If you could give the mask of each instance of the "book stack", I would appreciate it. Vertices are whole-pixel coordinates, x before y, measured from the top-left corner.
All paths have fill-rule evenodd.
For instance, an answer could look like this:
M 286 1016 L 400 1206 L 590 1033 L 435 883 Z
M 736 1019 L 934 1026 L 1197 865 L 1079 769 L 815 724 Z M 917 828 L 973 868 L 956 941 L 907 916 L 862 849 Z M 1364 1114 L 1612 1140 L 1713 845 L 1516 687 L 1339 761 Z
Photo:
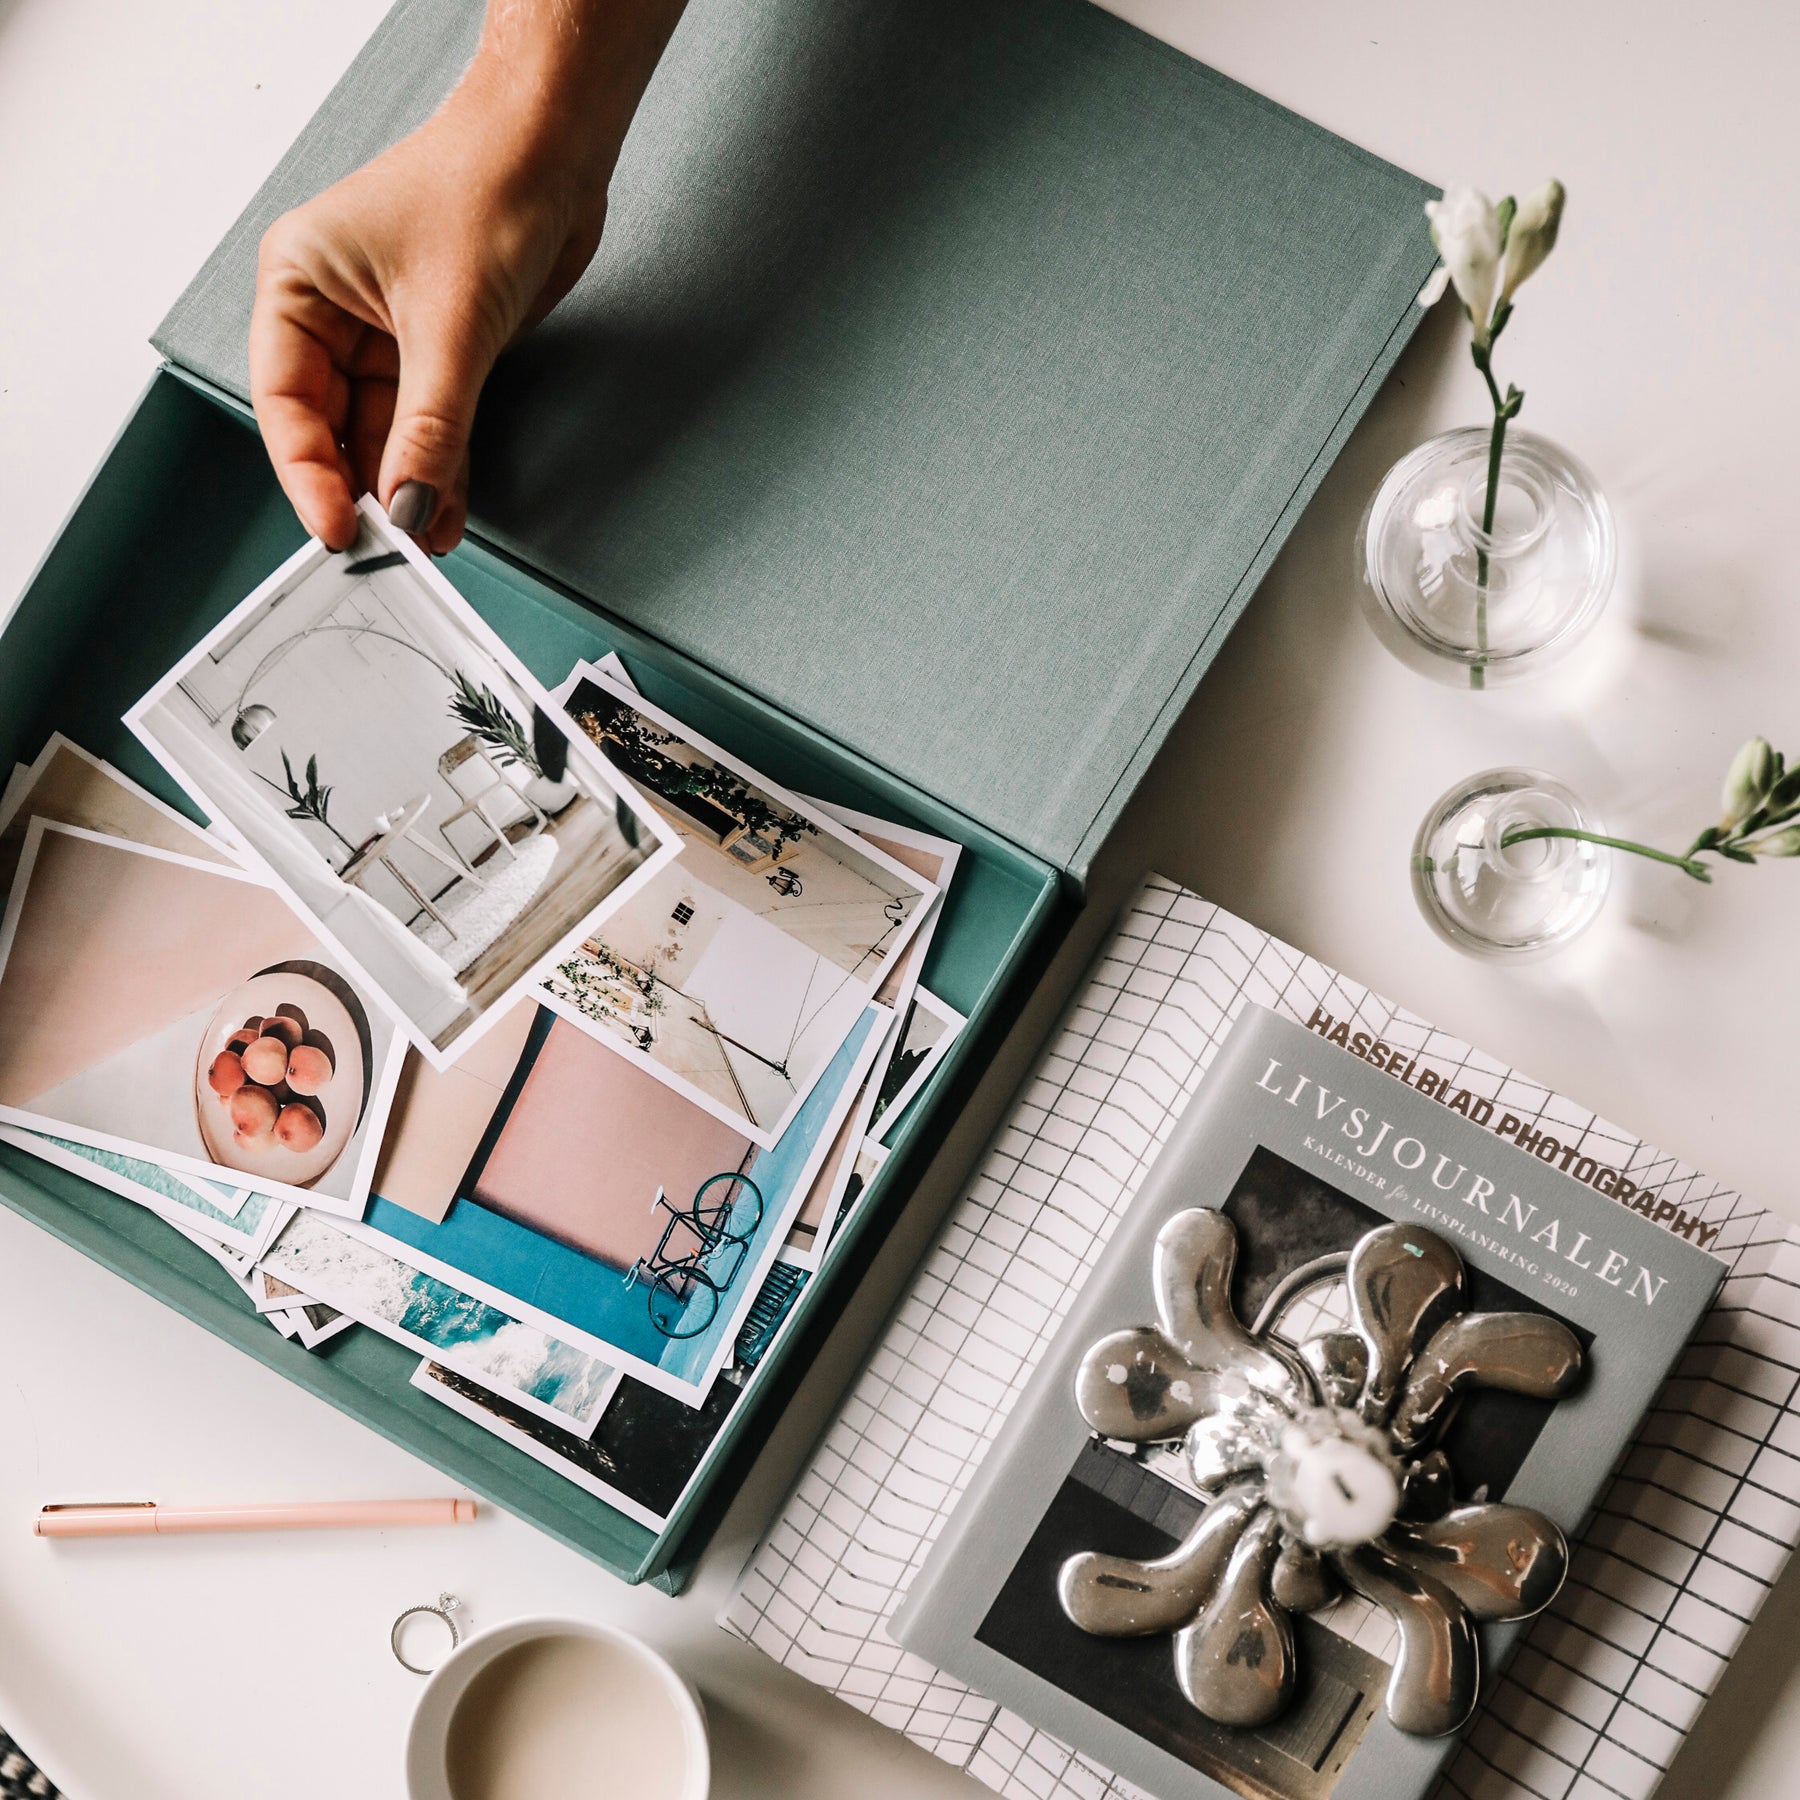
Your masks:
M 1796 1541 L 1800 1233 L 1717 1183 L 1198 897 L 1155 879 L 1140 893 L 743 1580 L 725 1626 L 1006 1795 L 1459 1793 L 1473 1800 L 1643 1800 L 1668 1764 Z M 1077 1375 L 1096 1344 L 1169 1331 L 1158 1239 L 1178 1218 L 1221 1212 L 1238 1238 L 1229 1312 L 1256 1335 L 1278 1355 L 1369 1326 L 1345 1269 L 1281 1298 L 1283 1279 L 1396 1227 L 1427 1257 L 1453 1250 L 1472 1308 L 1553 1318 L 1580 1344 L 1580 1366 L 1550 1394 L 1463 1392 L 1442 1436 L 1451 1505 L 1402 1508 L 1403 1534 L 1485 1504 L 1537 1513 L 1568 1545 L 1564 1574 L 1472 1624 L 1478 1664 L 1473 1716 L 1395 1717 L 1401 1633 L 1389 1608 L 1343 1586 L 1329 1607 L 1291 1607 L 1294 1680 L 1283 1706 L 1257 1722 L 1221 1723 L 1217 1682 L 1181 1668 L 1220 1589 L 1198 1579 L 1179 1617 L 1136 1616 L 1132 1636 L 1086 1631 L 1063 1601 L 1096 1571 L 1117 1594 L 1179 1548 L 1222 1491 L 1192 1438 L 1088 1412 Z M 1360 1411 L 1368 1389 L 1352 1381 L 1334 1397 Z

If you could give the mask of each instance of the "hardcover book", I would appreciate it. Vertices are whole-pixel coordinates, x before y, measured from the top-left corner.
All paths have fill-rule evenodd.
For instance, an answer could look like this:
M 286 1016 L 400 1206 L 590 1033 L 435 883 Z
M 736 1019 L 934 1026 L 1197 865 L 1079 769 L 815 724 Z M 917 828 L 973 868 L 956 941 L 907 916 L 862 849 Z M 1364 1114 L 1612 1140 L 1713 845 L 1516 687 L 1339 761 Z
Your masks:
M 1426 1791 L 1520 1629 L 1561 1587 L 1572 1537 L 1719 1284 L 1719 1262 L 1619 1200 L 1615 1173 L 1493 1116 L 1494 1102 L 1430 1077 L 1413 1086 L 1293 1021 L 1247 1007 L 890 1626 L 899 1643 L 1163 1800 L 1391 1800 Z

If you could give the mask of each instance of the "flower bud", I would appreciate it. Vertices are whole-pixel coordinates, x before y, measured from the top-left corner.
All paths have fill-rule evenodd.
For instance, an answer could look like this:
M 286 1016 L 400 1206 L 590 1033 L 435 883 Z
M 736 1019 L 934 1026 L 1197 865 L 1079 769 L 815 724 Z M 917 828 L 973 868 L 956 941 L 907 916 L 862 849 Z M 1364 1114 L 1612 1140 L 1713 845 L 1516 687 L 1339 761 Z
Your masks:
M 1775 857 L 1788 857 L 1800 854 L 1800 826 L 1790 826 L 1760 839 L 1747 841 L 1743 847 L 1758 856 Z
M 1433 270 L 1417 297 L 1417 304 L 1421 309 L 1429 310 L 1441 299 L 1449 284 L 1449 270 L 1441 261 Z
M 1720 823 L 1727 828 L 1738 826 L 1758 809 L 1775 777 L 1774 753 L 1768 742 L 1759 736 L 1749 740 L 1738 753 L 1727 774 L 1722 793 L 1723 815 Z
M 1504 281 L 1500 294 L 1500 304 L 1505 305 L 1518 288 L 1547 258 L 1556 242 L 1565 199 L 1565 190 L 1559 181 L 1551 180 L 1518 205 L 1506 238 Z
M 1502 244 L 1500 226 L 1494 206 L 1483 193 L 1465 184 L 1446 188 L 1442 199 L 1425 203 L 1431 236 L 1470 318 L 1476 347 L 1484 350 L 1490 339 L 1490 327 Z

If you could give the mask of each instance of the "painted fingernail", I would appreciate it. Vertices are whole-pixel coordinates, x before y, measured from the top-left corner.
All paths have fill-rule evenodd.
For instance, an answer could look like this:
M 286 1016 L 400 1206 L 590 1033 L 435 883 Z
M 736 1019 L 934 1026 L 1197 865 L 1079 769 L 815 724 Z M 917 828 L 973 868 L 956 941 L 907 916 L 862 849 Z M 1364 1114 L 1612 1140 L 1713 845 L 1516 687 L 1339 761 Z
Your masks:
M 410 533 L 422 532 L 429 526 L 437 507 L 437 490 L 433 485 L 417 480 L 407 480 L 395 492 L 387 508 L 391 523 L 398 529 Z

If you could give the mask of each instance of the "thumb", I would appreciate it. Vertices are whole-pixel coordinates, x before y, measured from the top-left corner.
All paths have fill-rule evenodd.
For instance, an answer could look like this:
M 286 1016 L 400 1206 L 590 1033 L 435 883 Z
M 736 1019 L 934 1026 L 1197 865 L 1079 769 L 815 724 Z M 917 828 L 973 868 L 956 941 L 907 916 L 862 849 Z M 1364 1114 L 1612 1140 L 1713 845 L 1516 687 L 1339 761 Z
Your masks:
M 399 368 L 394 411 L 380 465 L 377 494 L 397 528 L 424 537 L 444 504 L 457 495 L 466 467 L 467 449 L 481 387 L 496 358 L 483 333 L 470 322 L 436 311 L 418 319 L 395 321 Z

